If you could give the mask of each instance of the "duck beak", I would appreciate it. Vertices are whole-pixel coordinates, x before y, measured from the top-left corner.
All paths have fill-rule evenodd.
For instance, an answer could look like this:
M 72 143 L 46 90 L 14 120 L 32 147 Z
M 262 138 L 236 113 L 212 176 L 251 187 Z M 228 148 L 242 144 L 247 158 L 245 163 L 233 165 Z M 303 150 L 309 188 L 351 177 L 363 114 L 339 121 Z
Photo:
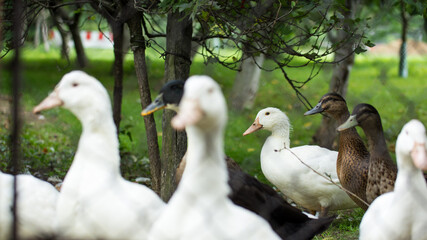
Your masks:
M 343 131 L 350 128 L 358 125 L 358 123 L 356 119 L 356 115 L 351 115 L 346 121 L 337 128 L 338 131 Z
M 305 116 L 309 115 L 313 115 L 314 114 L 323 112 L 324 110 L 321 106 L 321 102 L 319 102 L 314 108 L 304 113 Z
M 153 102 L 146 107 L 141 113 L 141 116 L 146 116 L 151 114 L 157 111 L 165 108 L 166 106 L 163 101 L 163 95 L 162 93 L 158 95 Z
M 179 112 L 171 121 L 172 126 L 177 130 L 184 130 L 186 126 L 193 125 L 199 121 L 202 117 L 204 115 L 203 111 L 200 106 L 198 101 L 194 99 L 182 99 L 182 100 L 179 106 Z
M 59 98 L 57 89 L 54 90 L 54 91 L 39 104 L 35 107 L 34 106 L 33 113 L 36 114 L 37 114 L 44 110 L 47 110 L 56 107 L 61 106 L 64 104 L 62 100 Z
M 427 157 L 426 144 L 424 143 L 419 143 L 415 142 L 414 146 L 411 152 L 411 156 L 416 167 L 424 171 L 426 171 L 427 169 Z
M 259 118 L 256 118 L 255 122 L 243 133 L 243 136 L 245 136 L 259 130 L 263 128 L 263 124 L 262 126 L 259 122 Z

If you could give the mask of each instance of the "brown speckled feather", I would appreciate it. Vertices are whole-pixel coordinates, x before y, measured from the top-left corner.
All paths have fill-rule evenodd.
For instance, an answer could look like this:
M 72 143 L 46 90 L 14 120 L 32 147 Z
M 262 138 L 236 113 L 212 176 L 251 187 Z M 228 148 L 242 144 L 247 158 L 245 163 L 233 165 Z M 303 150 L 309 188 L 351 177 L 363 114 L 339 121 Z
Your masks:
M 370 162 L 366 194 L 368 203 L 370 203 L 383 193 L 393 191 L 397 173 L 397 166 L 393 161 L 389 153 L 385 139 L 381 122 L 381 118 L 377 110 L 372 105 L 363 103 L 357 105 L 354 109 L 352 115 L 356 117 L 356 122 L 363 130 L 368 140 L 370 156 Z
M 354 128 L 343 131 L 340 133 L 339 142 L 339 146 L 337 164 L 337 171 L 339 179 L 343 187 L 355 194 L 364 201 L 367 201 L 366 195 L 369 167 L 369 154 L 362 140 Z M 349 195 L 361 208 L 366 210 L 369 207 L 357 198 L 350 194 Z
M 367 186 L 366 192 L 367 198 L 368 203 L 370 203 L 374 200 L 379 196 L 383 194 L 388 192 L 393 191 L 396 178 L 397 174 L 397 170 L 396 165 L 388 164 L 382 160 L 385 160 L 382 158 L 376 158 L 371 155 Z
M 339 146 L 337 162 L 337 175 L 343 187 L 357 196 L 350 194 L 349 195 L 361 208 L 366 210 L 368 207 L 363 201 L 367 202 L 366 191 L 368 179 L 369 163 L 369 153 L 355 128 L 351 128 L 340 132 L 339 138 Z M 307 115 L 323 112 L 335 119 L 340 125 L 345 122 L 350 115 L 345 100 L 339 94 L 333 93 L 329 93 L 324 95 L 313 109 L 304 114 Z

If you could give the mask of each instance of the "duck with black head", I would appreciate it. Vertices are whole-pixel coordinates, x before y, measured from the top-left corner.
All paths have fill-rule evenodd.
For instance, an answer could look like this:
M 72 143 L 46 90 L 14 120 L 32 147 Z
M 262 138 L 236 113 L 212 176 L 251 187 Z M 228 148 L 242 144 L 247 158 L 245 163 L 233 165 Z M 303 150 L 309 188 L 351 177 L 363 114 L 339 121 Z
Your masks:
M 188 138 L 187 163 L 181 182 L 162 214 L 151 230 L 149 239 L 155 240 L 180 239 L 280 239 L 267 222 L 256 214 L 233 204 L 227 196 L 231 192 L 227 182 L 228 178 L 224 156 L 224 147 L 223 138 L 225 126 L 227 122 L 227 109 L 225 99 L 219 86 L 212 78 L 205 76 L 192 76 L 187 81 L 184 88 L 184 95 L 180 103 L 179 113 L 172 119 L 172 125 L 179 130 L 186 130 Z
M 286 200 L 270 186 L 261 182 L 254 177 L 244 172 L 234 160 L 228 156 L 225 156 L 229 178 L 228 181 L 231 191 L 228 196 L 235 204 L 251 211 L 264 218 L 271 226 L 276 233 L 283 239 L 299 239 L 297 240 L 312 239 L 315 235 L 325 231 L 334 219 L 334 216 L 315 219 L 310 218 L 305 214 L 285 201 Z M 161 88 L 160 93 L 151 104 L 142 111 L 141 115 L 145 116 L 161 109 L 169 109 L 175 111 L 179 111 L 179 104 L 183 95 L 184 81 L 174 80 L 167 83 Z M 176 172 L 176 180 L 179 184 L 186 166 L 186 154 L 182 160 Z

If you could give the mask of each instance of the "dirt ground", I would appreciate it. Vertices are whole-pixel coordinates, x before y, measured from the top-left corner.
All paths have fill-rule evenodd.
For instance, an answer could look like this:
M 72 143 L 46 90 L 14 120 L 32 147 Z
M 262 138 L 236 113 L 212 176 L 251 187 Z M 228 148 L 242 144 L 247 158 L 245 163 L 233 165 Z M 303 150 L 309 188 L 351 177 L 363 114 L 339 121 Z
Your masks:
M 389 55 L 398 56 L 399 54 L 401 44 L 401 40 L 399 39 L 386 44 L 376 44 L 376 46 L 369 48 L 368 53 L 376 55 Z M 427 55 L 427 43 L 425 43 L 421 41 L 416 41 L 408 38 L 407 43 L 407 51 L 408 55 L 415 56 Z
M 9 97 L 4 95 L 0 95 L 0 129 L 10 129 L 11 125 L 11 119 L 10 110 L 12 99 Z M 38 116 L 29 111 L 23 111 L 21 115 L 21 120 L 25 122 L 33 122 L 37 120 L 38 120 Z

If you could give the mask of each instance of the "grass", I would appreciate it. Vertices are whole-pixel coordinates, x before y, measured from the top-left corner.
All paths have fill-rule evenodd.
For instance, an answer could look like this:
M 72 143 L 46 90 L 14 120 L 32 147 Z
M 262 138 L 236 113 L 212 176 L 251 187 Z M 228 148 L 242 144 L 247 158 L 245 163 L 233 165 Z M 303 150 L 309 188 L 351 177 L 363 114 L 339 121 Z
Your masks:
M 23 155 L 23 170 L 45 179 L 50 176 L 63 177 L 71 162 L 80 135 L 81 127 L 76 118 L 66 110 L 54 109 L 44 113 L 45 120 L 40 120 L 28 112 L 52 90 L 63 74 L 75 68 L 74 64 L 59 58 L 59 52 L 56 48 L 47 54 L 41 50 L 26 48 L 24 52 L 23 88 L 22 93 L 24 115 L 24 125 L 22 133 Z M 361 102 L 366 102 L 375 106 L 381 115 L 386 138 L 391 149 L 403 124 L 413 118 L 417 118 L 427 124 L 427 96 L 425 92 L 427 85 L 425 81 L 427 57 L 409 58 L 409 78 L 404 79 L 397 77 L 398 59 L 376 57 L 362 55 L 357 57 L 351 73 L 347 101 L 350 108 Z M 225 142 L 225 152 L 234 159 L 249 173 L 266 182 L 259 165 L 260 150 L 269 133 L 262 131 L 243 137 L 242 133 L 250 126 L 259 110 L 268 106 L 278 107 L 287 113 L 293 126 L 293 131 L 291 135 L 292 146 L 310 144 L 312 136 L 321 122 L 321 116 L 302 116 L 306 109 L 299 101 L 279 71 L 262 72 L 260 88 L 253 109 L 246 109 L 239 114 L 230 110 Z M 145 133 L 143 120 L 140 116 L 141 109 L 132 56 L 128 55 L 125 62 L 124 77 L 124 93 L 120 139 L 122 160 L 122 171 L 125 177 L 132 180 L 139 176 L 149 176 Z M 2 171 L 7 168 L 9 156 L 7 144 L 10 127 L 10 122 L 4 97 L 10 95 L 10 74 L 7 70 L 9 62 L 5 59 L 0 61 L 0 94 L 3 106 L 0 105 L 0 167 Z M 363 215 L 363 210 L 337 212 L 339 217 L 328 230 L 316 239 L 357 239 L 359 223 Z M 87 53 L 90 58 L 90 65 L 85 71 L 101 80 L 111 94 L 114 83 L 111 72 L 113 56 L 110 50 L 98 50 L 88 49 Z M 230 95 L 235 73 L 218 65 L 205 66 L 197 57 L 191 66 L 191 74 L 208 74 L 218 81 L 223 88 L 226 97 Z M 326 65 L 315 79 L 300 90 L 313 106 L 327 92 L 332 72 L 332 66 Z M 160 88 L 164 72 L 163 60 L 154 53 L 148 53 L 148 66 L 153 98 Z M 310 69 L 302 68 L 289 68 L 287 73 L 294 79 L 303 80 Z M 155 113 L 158 133 L 161 134 L 161 113 Z

